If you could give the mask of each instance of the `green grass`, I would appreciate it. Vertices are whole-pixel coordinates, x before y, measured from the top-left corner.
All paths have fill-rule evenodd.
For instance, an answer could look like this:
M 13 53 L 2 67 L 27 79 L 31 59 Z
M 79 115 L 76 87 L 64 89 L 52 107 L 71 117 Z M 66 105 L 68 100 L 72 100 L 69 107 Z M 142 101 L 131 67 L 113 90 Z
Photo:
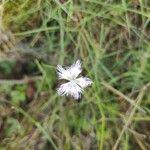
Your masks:
M 84 149 L 103 150 L 119 149 L 126 150 L 135 149 L 148 150 L 150 146 L 148 138 L 150 132 L 149 128 L 150 114 L 149 106 L 150 106 L 150 42 L 150 27 L 150 2 L 147 0 L 119 0 L 121 1 L 113 0 L 70 0 L 66 1 L 62 0 L 23 0 L 17 0 L 13 1 L 9 0 L 3 0 L 2 3 L 4 8 L 3 19 L 4 27 L 12 32 L 16 39 L 22 44 L 28 45 L 36 51 L 48 54 L 48 61 L 36 60 L 29 60 L 37 66 L 36 71 L 31 71 L 30 75 L 34 76 L 40 71 L 42 79 L 32 83 L 20 82 L 16 81 L 15 76 L 17 68 L 15 62 L 11 63 L 3 62 L 0 66 L 0 76 L 3 78 L 0 83 L 0 150 L 10 149 L 29 150 L 37 149 L 44 150 L 48 149 L 80 150 Z M 72 98 L 59 96 L 56 91 L 58 84 L 56 73 L 56 68 L 57 64 L 69 65 L 78 59 L 81 59 L 84 70 L 84 74 L 93 80 L 93 86 L 86 89 L 79 103 Z M 3 80 L 7 76 L 15 79 L 7 80 Z M 25 75 L 21 71 L 22 79 Z

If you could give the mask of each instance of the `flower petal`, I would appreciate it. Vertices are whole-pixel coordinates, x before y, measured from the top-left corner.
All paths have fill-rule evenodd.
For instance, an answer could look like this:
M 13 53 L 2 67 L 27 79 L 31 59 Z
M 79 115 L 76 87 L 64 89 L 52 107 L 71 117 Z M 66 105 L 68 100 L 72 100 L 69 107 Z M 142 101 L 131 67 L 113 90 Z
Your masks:
M 73 80 L 74 79 L 78 77 L 78 76 L 82 71 L 81 64 L 80 60 L 77 60 L 76 62 L 67 69 L 71 74 Z
M 60 86 L 57 90 L 58 94 L 63 96 L 64 95 L 69 96 L 67 95 L 71 95 L 71 96 L 75 98 L 73 99 L 79 99 L 81 96 L 82 91 L 81 87 L 76 84 L 77 83 L 70 81 L 72 82 L 68 82 L 61 85 Z
M 81 67 L 81 63 L 80 60 L 77 60 L 74 64 L 70 66 L 65 68 L 65 69 L 60 65 L 57 66 L 57 72 L 60 80 L 61 79 L 65 79 L 70 81 L 71 80 L 75 79 L 82 71 Z
M 85 77 L 82 77 L 78 78 L 75 80 L 78 85 L 82 88 L 84 88 L 91 85 L 91 84 L 94 82 L 89 79 L 90 78 Z
M 69 72 L 62 67 L 61 65 L 57 65 L 57 71 L 59 79 L 64 79 L 69 80 L 71 75 L 70 72 Z

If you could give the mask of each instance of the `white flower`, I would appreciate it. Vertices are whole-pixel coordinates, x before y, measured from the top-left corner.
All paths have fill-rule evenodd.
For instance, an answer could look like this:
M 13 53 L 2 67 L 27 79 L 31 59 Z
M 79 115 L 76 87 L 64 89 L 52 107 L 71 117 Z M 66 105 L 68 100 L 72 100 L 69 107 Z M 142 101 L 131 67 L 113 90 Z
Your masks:
M 91 85 L 93 83 L 89 78 L 85 77 L 78 77 L 79 75 L 82 71 L 81 64 L 80 60 L 77 60 L 74 64 L 68 67 L 64 68 L 62 66 L 58 65 L 57 67 L 57 71 L 59 79 L 64 79 L 68 81 L 68 82 L 61 85 L 60 86 L 57 90 L 59 95 L 64 95 L 68 96 L 69 95 L 75 98 L 75 99 L 79 99 L 80 98 L 84 88 Z

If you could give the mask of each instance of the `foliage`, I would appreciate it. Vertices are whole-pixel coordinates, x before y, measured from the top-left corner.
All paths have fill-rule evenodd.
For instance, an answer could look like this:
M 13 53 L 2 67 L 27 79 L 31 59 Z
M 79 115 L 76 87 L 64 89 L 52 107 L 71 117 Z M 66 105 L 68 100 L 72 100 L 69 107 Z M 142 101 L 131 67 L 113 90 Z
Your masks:
M 21 76 L 15 78 L 20 80 L 26 76 L 34 76 L 38 75 L 42 76 L 42 80 L 8 85 L 4 84 L 0 84 L 0 116 L 3 120 L 0 120 L 0 149 L 33 149 L 36 147 L 43 150 L 48 149 L 63 149 L 67 150 L 72 149 L 98 149 L 102 150 L 116 148 L 125 150 L 132 149 L 150 149 L 150 145 L 148 142 L 149 131 L 150 95 L 149 89 L 150 75 L 150 44 L 149 39 L 150 27 L 150 2 L 147 0 L 123 0 L 119 1 L 115 0 L 110 0 L 106 1 L 102 0 L 38 0 L 18 0 L 14 1 L 10 0 L 3 0 L 4 13 L 3 18 L 5 28 L 11 30 L 16 38 L 22 45 L 25 44 L 35 51 L 44 53 L 49 56 L 47 60 L 39 60 L 27 59 L 30 71 L 26 72 L 20 71 Z M 56 89 L 59 83 L 57 83 L 56 70 L 57 64 L 63 64 L 67 65 L 72 64 L 76 59 L 81 59 L 83 63 L 84 72 L 88 77 L 94 81 L 93 86 L 85 91 L 81 100 L 77 101 L 71 98 L 58 96 Z M 0 78 L 13 77 L 14 80 L 17 67 L 14 66 L 15 62 L 9 63 L 3 62 L 0 66 Z M 34 63 L 38 67 L 35 69 L 29 65 Z

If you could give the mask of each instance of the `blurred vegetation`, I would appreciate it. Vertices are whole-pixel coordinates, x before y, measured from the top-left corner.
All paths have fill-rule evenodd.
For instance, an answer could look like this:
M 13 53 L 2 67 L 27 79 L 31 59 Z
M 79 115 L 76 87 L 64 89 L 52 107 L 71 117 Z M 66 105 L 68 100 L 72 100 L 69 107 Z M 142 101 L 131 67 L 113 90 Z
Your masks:
M 150 39 L 150 0 L 66 0 L 1 0 L 1 6 L 4 10 L 3 14 L 3 33 L 11 32 L 17 42 L 15 46 L 28 54 L 22 54 L 20 58 L 9 60 L 8 51 L 6 55 L 7 60 L 1 60 L 0 67 L 0 150 L 38 150 L 48 150 L 52 149 L 69 150 L 107 150 L 116 149 L 128 150 L 132 149 L 143 150 L 150 150 L 150 109 L 149 111 L 150 103 Z M 56 91 L 58 84 L 56 73 L 56 65 L 61 64 L 65 65 L 72 64 L 76 59 L 81 59 L 85 74 L 95 82 L 91 88 L 86 89 L 80 101 L 76 101 L 69 97 L 59 97 Z M 5 54 L 4 47 L 6 42 L 0 42 L 0 54 Z M 36 52 L 36 57 L 29 56 Z M 7 49 L 11 49 L 11 46 Z

